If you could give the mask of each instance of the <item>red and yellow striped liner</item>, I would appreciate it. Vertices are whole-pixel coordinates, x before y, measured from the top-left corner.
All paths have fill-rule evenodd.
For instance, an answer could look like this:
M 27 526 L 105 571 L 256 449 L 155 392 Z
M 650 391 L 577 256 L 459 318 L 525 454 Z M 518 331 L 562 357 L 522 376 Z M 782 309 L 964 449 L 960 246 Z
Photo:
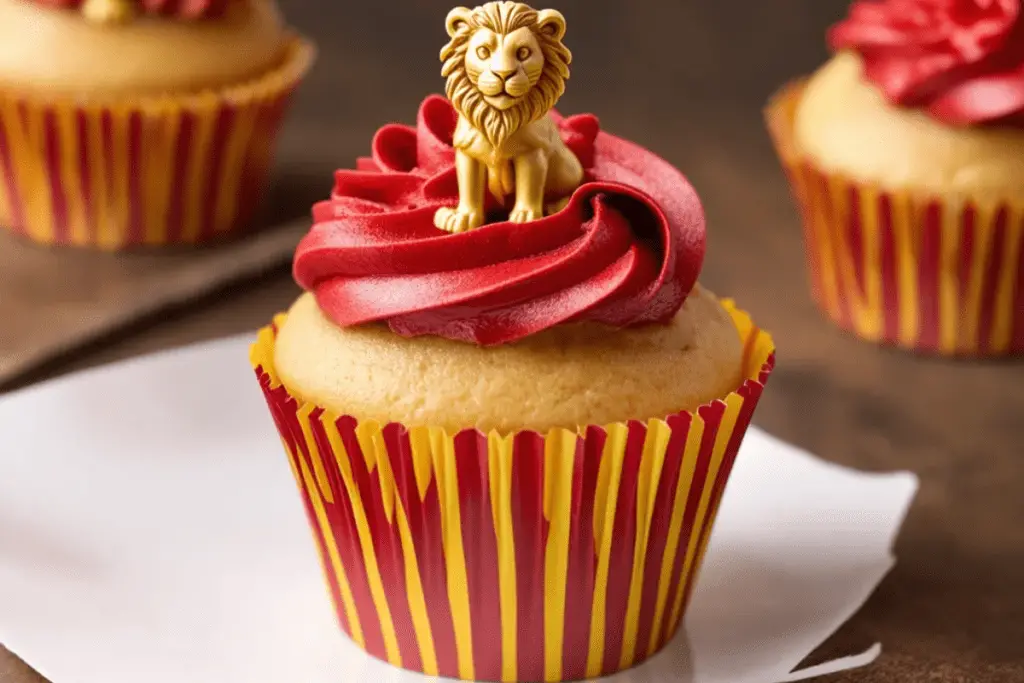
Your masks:
M 274 374 L 275 331 L 284 317 L 260 332 L 250 357 L 287 450 L 314 532 L 327 581 L 343 630 L 362 648 L 393 665 L 433 675 L 484 681 L 563 681 L 603 675 L 625 669 L 653 655 L 673 637 L 682 619 L 736 453 L 775 360 L 772 339 L 727 301 L 745 345 L 746 382 L 727 398 L 660 420 L 537 433 L 487 434 L 468 429 L 453 436 L 438 428 L 364 423 L 294 399 Z
M 247 226 L 267 184 L 277 134 L 293 93 L 314 60 L 314 47 L 300 38 L 292 38 L 282 65 L 255 81 L 217 91 L 110 103 L 82 103 L 71 100 L 49 99 L 40 94 L 0 91 L 0 225 L 39 243 L 115 250 L 146 245 L 196 244 L 218 239 Z
M 792 138 L 794 114 L 803 86 L 800 82 L 784 88 L 768 106 L 765 116 L 803 217 L 806 249 L 814 296 L 820 307 L 840 326 L 869 341 L 892 344 L 914 350 L 950 356 L 998 356 L 1024 353 L 1024 206 L 1020 201 L 993 202 L 961 197 L 929 197 L 909 191 L 890 191 L 823 171 L 800 155 Z

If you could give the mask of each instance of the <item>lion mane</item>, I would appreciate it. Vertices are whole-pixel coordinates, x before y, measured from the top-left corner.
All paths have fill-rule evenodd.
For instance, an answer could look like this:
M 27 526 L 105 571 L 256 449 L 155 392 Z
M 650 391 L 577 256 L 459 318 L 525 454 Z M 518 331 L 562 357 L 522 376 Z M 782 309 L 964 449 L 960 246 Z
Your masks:
M 505 1 L 489 3 L 473 9 L 468 22 L 459 22 L 449 43 L 442 48 L 440 57 L 443 64 L 441 76 L 446 78 L 446 93 L 456 110 L 484 135 L 492 146 L 498 147 L 522 127 L 543 117 L 564 93 L 572 56 L 562 42 L 560 37 L 538 28 L 538 12 L 523 3 Z M 545 63 L 537 83 L 513 108 L 503 111 L 494 108 L 485 101 L 483 95 L 471 81 L 466 71 L 465 60 L 470 40 L 477 30 L 486 28 L 502 36 L 524 27 L 528 27 L 538 40 Z

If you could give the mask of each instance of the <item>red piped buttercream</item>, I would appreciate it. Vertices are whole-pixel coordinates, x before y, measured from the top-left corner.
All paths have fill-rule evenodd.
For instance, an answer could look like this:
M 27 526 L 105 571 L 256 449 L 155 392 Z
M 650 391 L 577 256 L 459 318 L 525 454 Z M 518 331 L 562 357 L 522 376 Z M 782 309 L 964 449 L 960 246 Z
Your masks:
M 998 124 L 1024 126 L 1024 40 L 1020 0 L 863 0 L 854 3 L 847 18 L 833 27 L 829 34 L 830 45 L 836 50 L 853 49 L 863 57 L 866 78 L 875 84 L 892 104 L 923 109 L 937 120 L 953 125 Z
M 372 157 L 358 160 L 357 170 L 338 170 L 332 198 L 314 207 L 314 225 L 297 249 L 293 268 L 297 283 L 314 293 L 323 312 L 340 327 L 385 320 L 392 330 L 405 337 L 428 334 L 486 345 L 512 342 L 563 322 L 589 320 L 617 327 L 666 322 L 678 311 L 697 279 L 705 251 L 705 222 L 701 204 L 692 186 L 674 167 L 645 149 L 601 131 L 595 116 L 556 117 L 563 139 L 584 164 L 586 179 L 563 211 L 528 224 L 496 222 L 462 234 L 447 234 L 433 227 L 433 214 L 439 207 L 456 205 L 458 194 L 451 141 L 457 116 L 447 99 L 433 95 L 422 102 L 416 128 L 392 123 L 380 129 L 372 142 Z

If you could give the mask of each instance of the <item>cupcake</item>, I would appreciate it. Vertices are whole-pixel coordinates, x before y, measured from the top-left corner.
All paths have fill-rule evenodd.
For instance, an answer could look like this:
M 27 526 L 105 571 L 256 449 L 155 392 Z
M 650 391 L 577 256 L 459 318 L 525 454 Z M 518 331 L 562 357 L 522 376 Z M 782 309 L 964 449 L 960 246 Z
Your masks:
M 314 224 L 295 254 L 294 274 L 306 292 L 257 337 L 250 356 L 301 491 L 341 627 L 360 648 L 394 665 L 432 675 L 482 681 L 563 681 L 615 673 L 649 658 L 674 636 L 683 617 L 736 453 L 774 363 L 772 339 L 729 301 L 720 300 L 697 283 L 705 248 L 705 220 L 699 199 L 684 175 L 649 151 L 604 132 L 590 114 L 563 118 L 550 110 L 564 89 L 570 59 L 562 14 L 511 2 L 493 2 L 474 9 L 456 8 L 447 18 L 450 41 L 441 52 L 448 97 L 426 97 L 414 126 L 387 124 L 373 137 L 372 155 L 337 173 L 332 197 L 313 209 Z
M 854 2 L 848 16 L 827 34 L 836 55 L 811 77 L 785 86 L 769 104 L 765 115 L 802 214 L 813 293 L 819 305 L 837 324 L 864 339 L 928 353 L 956 356 L 997 356 L 1024 352 L 1024 31 L 1019 0 L 936 2 L 932 0 L 890 0 L 882 2 Z
M 288 31 L 271 0 L 0 0 L 0 225 L 37 243 L 117 250 L 130 247 L 206 243 L 235 233 L 248 226 L 267 184 L 275 139 L 292 94 L 313 60 L 313 46 Z
M 865 339 L 929 353 L 956 356 L 999 356 L 1024 352 L 1024 29 L 1019 0 L 937 2 L 933 0 L 854 2 L 849 15 L 828 33 L 835 56 L 811 77 L 788 85 L 768 104 L 767 119 L 802 213 L 814 296 L 834 322 Z

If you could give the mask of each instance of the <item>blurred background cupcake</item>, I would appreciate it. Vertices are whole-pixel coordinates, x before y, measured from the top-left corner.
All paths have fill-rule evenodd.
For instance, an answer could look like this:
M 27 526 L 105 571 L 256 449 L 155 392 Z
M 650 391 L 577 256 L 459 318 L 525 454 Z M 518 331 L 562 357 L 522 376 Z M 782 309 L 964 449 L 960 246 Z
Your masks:
M 224 237 L 248 226 L 266 185 L 276 136 L 292 94 L 315 57 L 312 45 L 288 31 L 273 0 L 0 0 L 0 225 L 39 243 L 117 249 L 144 245 L 199 244 Z
M 813 289 L 817 302 L 836 323 L 864 338 L 925 352 L 961 356 L 994 356 L 1024 353 L 1024 31 L 1019 0 L 892 0 L 854 3 L 847 17 L 830 30 L 828 37 L 836 56 L 811 77 L 788 85 L 773 98 L 765 114 L 802 213 Z

